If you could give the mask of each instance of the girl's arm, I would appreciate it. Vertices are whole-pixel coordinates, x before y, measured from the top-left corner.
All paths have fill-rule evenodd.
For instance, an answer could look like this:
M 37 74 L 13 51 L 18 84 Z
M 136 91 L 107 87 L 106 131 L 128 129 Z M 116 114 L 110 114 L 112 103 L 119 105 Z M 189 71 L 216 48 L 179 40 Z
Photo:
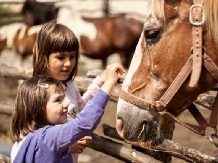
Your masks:
M 100 74 L 102 75 L 98 75 L 94 80 L 93 78 L 92 82 L 87 89 L 87 91 L 83 94 L 82 98 L 85 103 L 86 103 L 94 96 L 98 89 L 102 87 L 106 80 L 108 83 L 108 77 L 110 77 L 114 79 L 115 79 L 112 83 L 113 86 L 117 81 L 118 77 L 119 77 L 118 74 L 119 73 L 123 74 L 124 72 L 123 68 L 118 64 L 116 63 L 114 64 L 106 66 L 108 67 Z M 108 69 L 114 69 L 112 68 L 116 69 L 116 72 L 113 71 L 115 70 L 110 71 L 113 73 L 109 74 L 108 73 Z M 110 86 L 110 82 L 108 86 L 108 84 L 105 84 L 108 89 Z M 112 75 L 114 76 L 111 76 Z
M 99 123 L 104 112 L 104 109 L 107 103 L 110 98 L 110 96 L 102 90 L 100 89 L 96 94 L 86 105 L 82 111 L 78 114 L 77 115 L 76 119 L 72 119 L 67 123 L 59 126 L 55 126 L 47 129 L 47 131 L 43 134 L 42 138 L 45 145 L 49 148 L 54 151 L 61 152 L 65 151 L 69 146 L 73 144 L 80 139 L 87 135 L 91 134 L 96 128 Z

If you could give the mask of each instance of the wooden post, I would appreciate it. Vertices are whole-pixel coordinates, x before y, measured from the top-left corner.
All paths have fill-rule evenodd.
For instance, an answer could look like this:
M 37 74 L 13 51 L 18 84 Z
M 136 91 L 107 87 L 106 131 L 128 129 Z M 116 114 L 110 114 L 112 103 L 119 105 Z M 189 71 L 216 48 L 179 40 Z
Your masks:
M 103 6 L 103 10 L 104 16 L 109 16 L 110 13 L 109 0 L 104 0 Z
M 120 143 L 114 141 L 110 139 L 97 135 L 93 133 L 91 136 L 92 136 L 92 140 L 90 141 L 88 146 L 93 149 L 97 151 L 102 152 L 118 159 L 128 163 L 134 162 L 135 163 L 147 163 L 145 162 L 154 163 L 160 163 L 162 162 L 153 158 L 148 155 L 144 154 L 133 149 Z

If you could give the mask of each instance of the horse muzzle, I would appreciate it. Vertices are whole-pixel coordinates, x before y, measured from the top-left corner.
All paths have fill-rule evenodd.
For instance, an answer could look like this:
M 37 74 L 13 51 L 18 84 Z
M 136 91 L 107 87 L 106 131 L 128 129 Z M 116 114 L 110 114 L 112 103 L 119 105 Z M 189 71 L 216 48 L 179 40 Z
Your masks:
M 125 101 L 120 101 L 118 104 L 117 118 L 116 123 L 116 129 L 119 135 L 129 143 L 139 146 L 148 146 L 148 147 L 157 145 L 161 143 L 164 139 L 164 134 L 161 134 L 160 127 L 159 118 L 155 116 L 159 116 L 155 113 L 157 112 L 147 111 L 149 110 L 135 108 L 135 106 L 128 103 L 128 107 L 125 107 Z

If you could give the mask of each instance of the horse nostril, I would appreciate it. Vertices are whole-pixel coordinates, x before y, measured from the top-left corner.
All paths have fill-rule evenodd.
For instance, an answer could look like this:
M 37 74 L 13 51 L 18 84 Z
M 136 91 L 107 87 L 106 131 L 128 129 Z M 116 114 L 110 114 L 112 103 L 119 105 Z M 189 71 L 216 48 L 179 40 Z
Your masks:
M 150 122 L 147 121 L 143 121 L 142 123 L 142 127 L 144 125 L 145 126 Z

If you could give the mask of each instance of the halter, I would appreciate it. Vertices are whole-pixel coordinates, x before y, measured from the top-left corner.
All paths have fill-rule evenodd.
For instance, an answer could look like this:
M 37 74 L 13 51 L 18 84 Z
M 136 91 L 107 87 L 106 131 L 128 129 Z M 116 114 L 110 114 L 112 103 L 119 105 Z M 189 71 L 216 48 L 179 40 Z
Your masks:
M 192 75 L 190 81 L 189 86 L 192 87 L 196 86 L 200 77 L 202 64 L 208 71 L 218 83 L 218 68 L 206 53 L 206 49 L 202 45 L 202 26 L 204 22 L 203 8 L 203 4 L 204 0 L 194 0 L 194 4 L 190 7 L 190 22 L 193 26 L 192 27 L 192 40 L 193 46 L 191 49 L 192 54 L 187 61 L 177 76 L 160 99 L 160 100 L 153 103 L 147 102 L 143 99 L 136 96 L 125 91 L 121 88 L 119 93 L 119 97 L 126 101 L 139 106 L 148 110 L 153 110 L 157 112 L 161 112 L 166 115 L 170 117 L 176 122 L 184 126 L 190 130 L 205 137 L 211 141 L 217 148 L 218 146 L 212 139 L 215 137 L 218 138 L 216 127 L 217 125 L 217 119 L 218 97 L 217 95 L 213 105 L 210 120 L 209 124 L 195 106 L 193 103 L 188 109 L 193 116 L 196 120 L 200 126 L 190 124 L 183 122 L 171 113 L 167 111 L 166 107 L 190 74 Z M 211 127 L 215 130 L 215 134 L 212 134 L 208 137 L 205 136 L 205 131 L 207 127 Z

